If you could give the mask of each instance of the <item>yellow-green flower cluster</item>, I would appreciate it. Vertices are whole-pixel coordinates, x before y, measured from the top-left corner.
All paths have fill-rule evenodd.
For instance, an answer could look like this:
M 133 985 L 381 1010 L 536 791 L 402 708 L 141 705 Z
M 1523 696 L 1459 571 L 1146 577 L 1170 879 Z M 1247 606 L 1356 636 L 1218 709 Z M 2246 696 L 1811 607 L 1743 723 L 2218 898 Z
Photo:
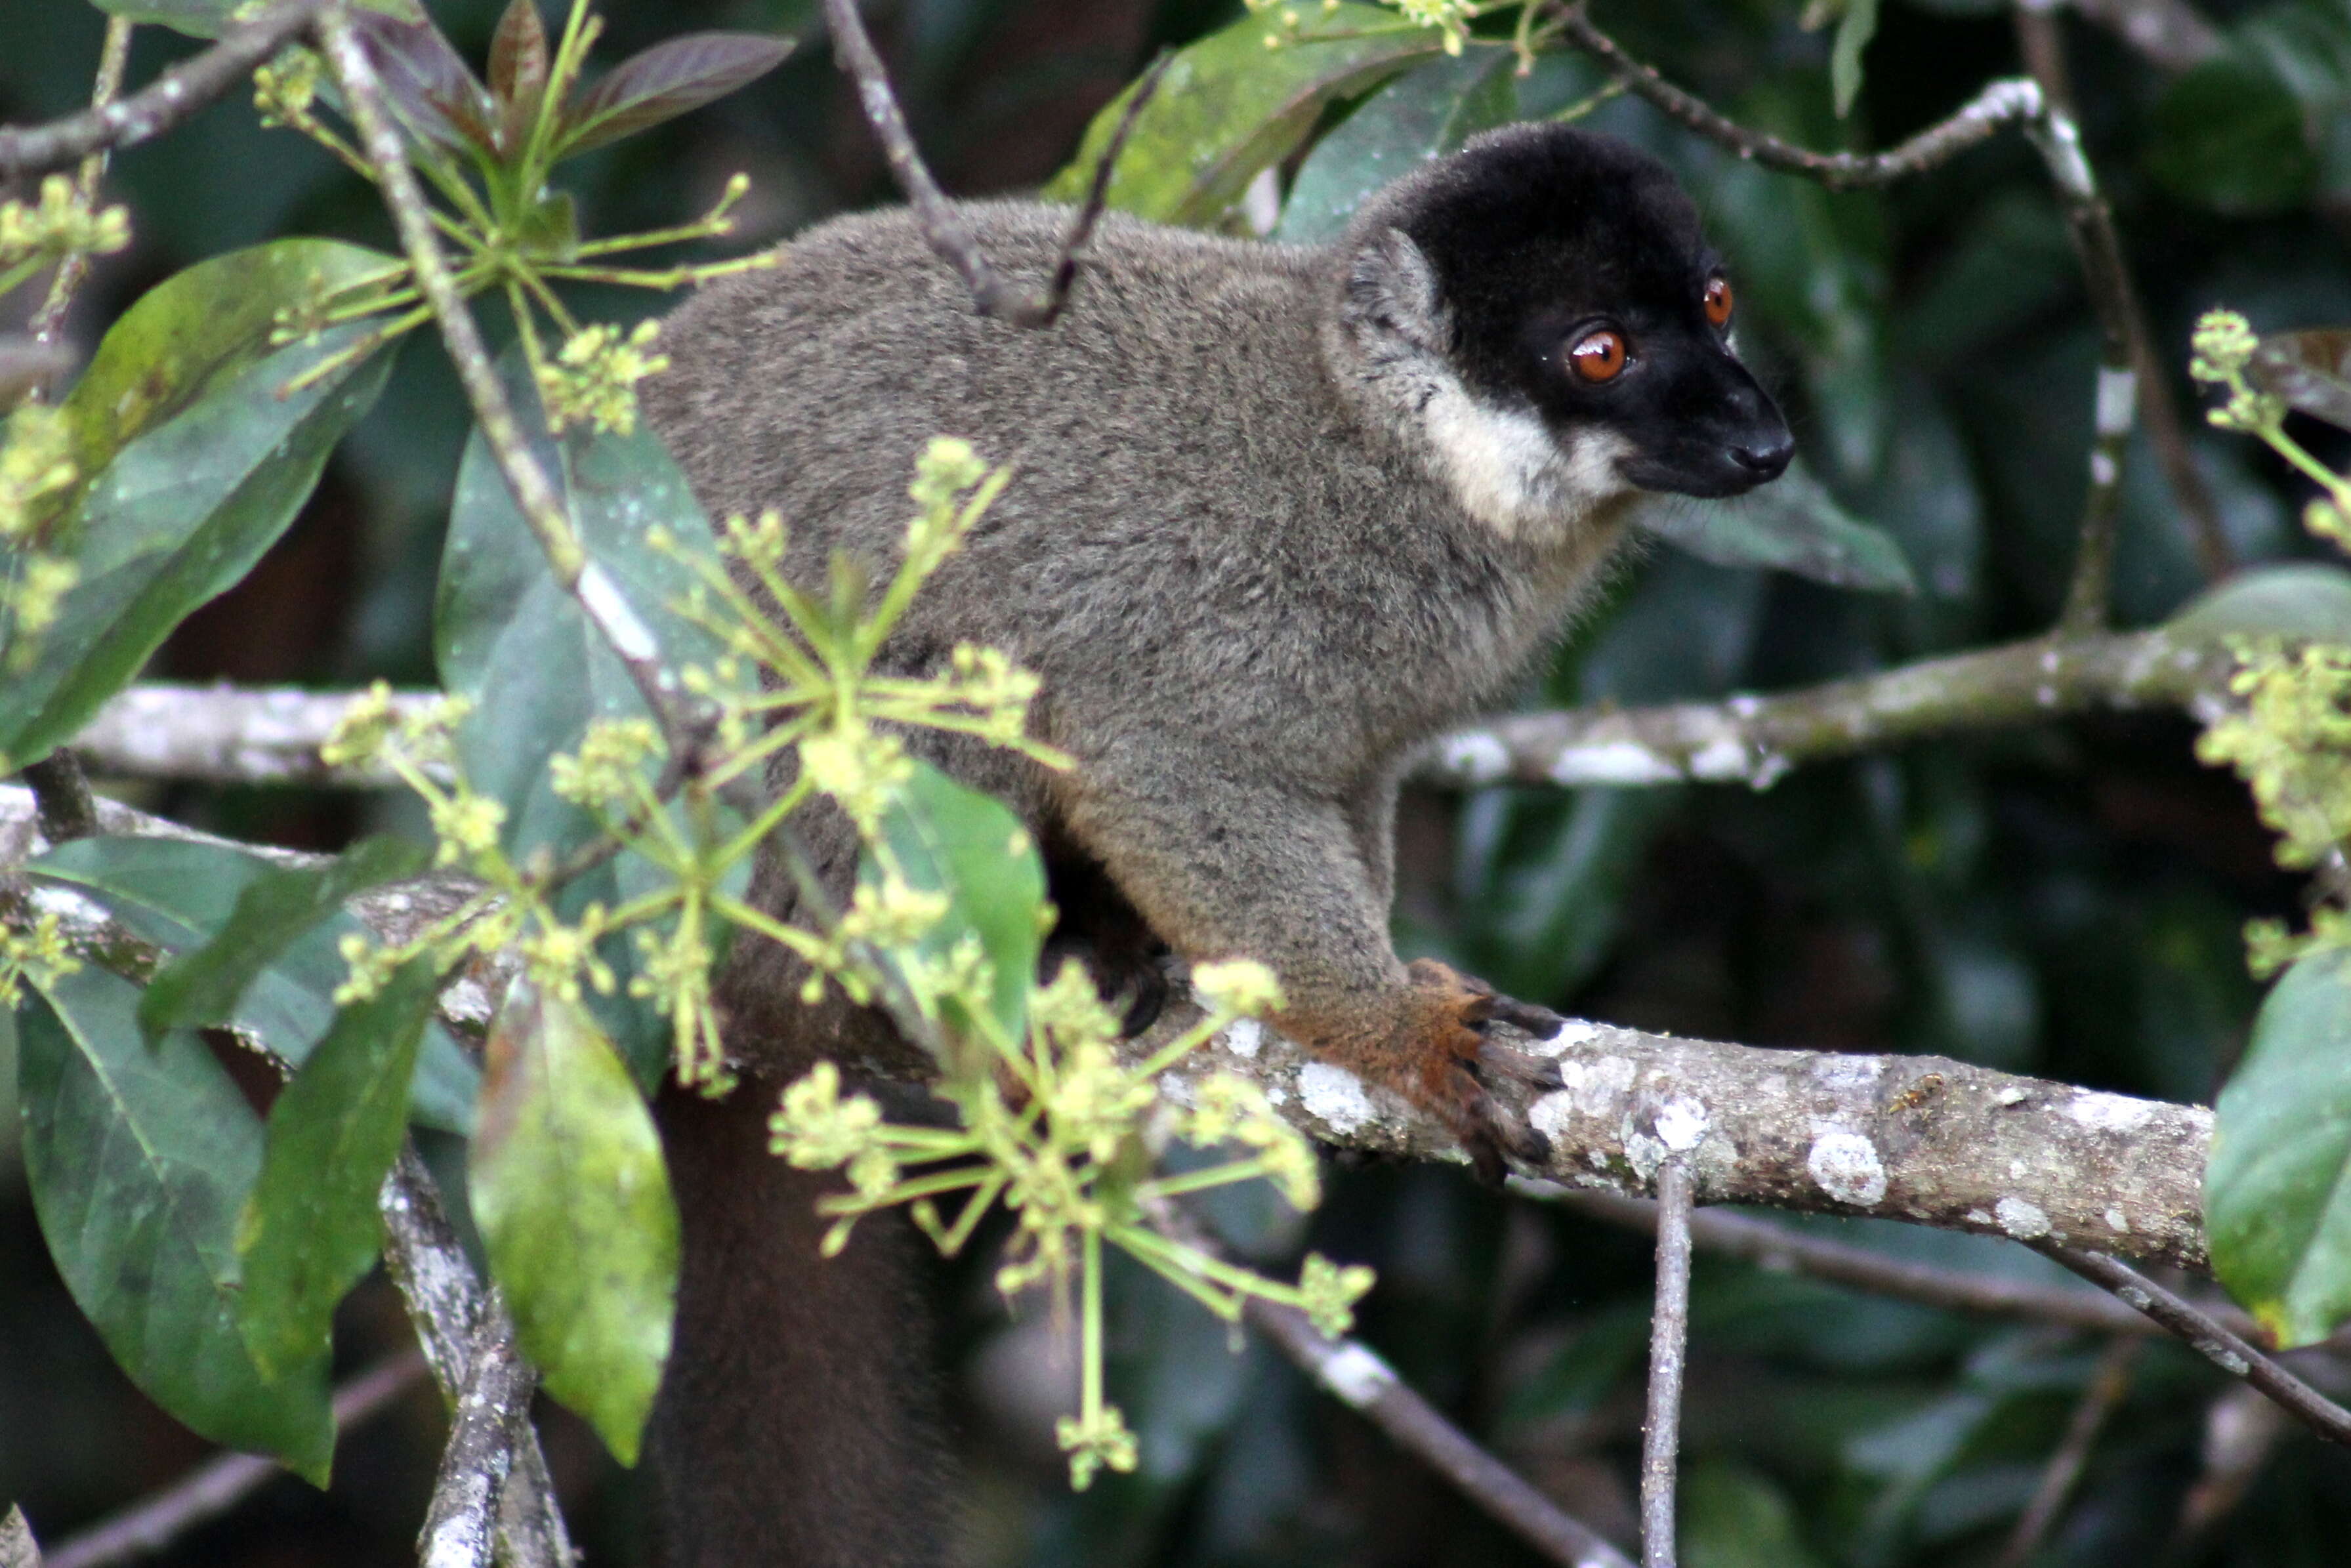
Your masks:
M 657 727 L 647 718 L 596 719 L 588 726 L 576 754 L 556 756 L 550 761 L 550 787 L 558 796 L 611 819 L 649 802 L 653 794 L 643 775 L 646 762 L 664 757 L 665 749 Z
M 1389 0 L 1407 19 L 1418 26 L 1443 29 L 1443 47 L 1448 55 L 1460 56 L 1468 37 L 1468 24 L 1475 16 L 1477 8 L 1474 0 Z
M 1071 1484 L 1074 1490 L 1087 1490 L 1095 1476 L 1103 1467 L 1117 1472 L 1132 1472 L 1139 1462 L 1136 1437 L 1124 1425 L 1121 1412 L 1114 1405 L 1100 1404 L 1091 1411 L 1076 1416 L 1061 1417 L 1056 1424 L 1057 1445 L 1070 1456 Z
M 59 173 L 44 178 L 36 204 L 14 200 L 0 203 L 0 267 L 13 267 L 27 262 L 37 263 L 75 254 L 110 254 L 125 248 L 131 240 L 128 210 L 119 205 L 96 210 L 83 197 L 71 177 Z
M 1353 1308 L 1374 1284 L 1374 1270 L 1364 1265 L 1338 1266 L 1318 1253 L 1309 1253 L 1303 1260 L 1298 1291 L 1300 1305 L 1324 1338 L 1337 1338 L 1351 1331 L 1353 1323 Z
M 37 986 L 47 986 L 61 976 L 79 969 L 83 965 L 66 946 L 56 911 L 44 911 L 27 930 L 0 925 L 0 1006 L 14 1007 L 21 998 L 23 983 L 27 980 Z
M 2314 868 L 2338 855 L 2351 837 L 2351 648 L 2314 643 L 2293 650 L 2273 640 L 2238 643 L 2241 664 L 2231 687 L 2245 703 L 2241 710 L 2214 721 L 2198 740 L 2198 756 L 2207 763 L 2230 765 L 2244 779 L 2266 823 L 2281 835 L 2275 853 L 2281 865 L 2295 869 Z M 2250 960 L 2257 975 L 2272 972 L 2314 946 L 2336 945 L 2347 933 L 2340 912 L 2321 909 L 2307 937 L 2292 937 L 2281 923 L 2257 922 L 2248 929 Z
M 540 361 L 533 368 L 551 431 L 560 432 L 568 423 L 587 423 L 597 431 L 628 434 L 634 431 L 637 416 L 636 382 L 668 368 L 668 358 L 649 350 L 659 332 L 659 322 L 647 319 L 623 337 L 618 329 L 606 324 L 590 325 L 571 334 L 552 361 Z

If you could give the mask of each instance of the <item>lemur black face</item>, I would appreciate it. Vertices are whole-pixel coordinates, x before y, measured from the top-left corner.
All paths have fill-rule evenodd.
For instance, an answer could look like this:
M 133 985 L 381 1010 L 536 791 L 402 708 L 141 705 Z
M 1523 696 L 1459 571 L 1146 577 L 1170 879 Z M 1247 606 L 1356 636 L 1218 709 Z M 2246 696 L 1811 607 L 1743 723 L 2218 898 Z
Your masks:
M 1606 434 L 1618 476 L 1641 489 L 1711 497 L 1735 496 L 1781 475 L 1792 456 L 1793 441 L 1776 405 L 1730 350 L 1735 298 L 1719 259 L 1703 240 L 1695 206 L 1656 159 L 1612 139 L 1558 126 L 1517 126 L 1475 141 L 1404 226 L 1432 267 L 1453 333 L 1452 358 L 1471 391 L 1507 407 L 1533 407 L 1566 451 L 1589 450 L 1593 436 Z

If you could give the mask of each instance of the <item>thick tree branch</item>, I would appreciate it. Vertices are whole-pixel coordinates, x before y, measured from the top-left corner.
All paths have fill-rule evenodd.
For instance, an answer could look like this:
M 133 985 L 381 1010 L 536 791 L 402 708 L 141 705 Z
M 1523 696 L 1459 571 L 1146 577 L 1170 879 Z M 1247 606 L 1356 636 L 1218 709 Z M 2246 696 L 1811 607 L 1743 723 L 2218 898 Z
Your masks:
M 208 49 L 167 69 L 153 83 L 129 98 L 101 105 L 42 127 L 0 129 L 0 182 L 64 168 L 102 151 L 126 149 L 168 131 L 227 92 L 308 27 L 323 7 L 323 0 L 290 0 L 228 30 Z
M 452 1430 L 420 1545 L 427 1564 L 486 1564 L 493 1537 L 513 1568 L 569 1568 L 574 1556 L 528 1407 L 536 1375 L 518 1354 L 512 1322 L 494 1292 L 484 1290 L 448 1219 L 435 1184 L 412 1143 L 403 1146 L 379 1199 L 387 1231 L 386 1264 L 416 1323 L 424 1356 L 453 1411 Z
M 1430 747 L 1411 776 L 1423 784 L 1470 787 L 1504 782 L 1564 785 L 1633 785 L 1689 780 L 1769 786 L 1796 763 L 1842 757 L 1945 732 L 2032 722 L 2085 711 L 2177 706 L 2202 716 L 2222 701 L 2235 660 L 2217 643 L 2176 642 L 2161 631 L 2032 641 L 1912 664 L 1889 671 L 1782 694 L 1625 710 L 1583 709 L 1519 716 L 1458 731 Z
M 188 1531 L 229 1511 L 266 1483 L 285 1471 L 271 1459 L 243 1453 L 226 1453 L 209 1460 L 170 1487 L 62 1542 L 46 1556 L 47 1568 L 103 1568 L 160 1552 Z M 337 1388 L 332 1402 L 337 1434 L 345 1433 L 383 1411 L 423 1376 L 427 1369 L 422 1357 L 412 1349 L 389 1358 Z
M 1457 731 L 1428 748 L 1411 776 L 1426 786 L 1468 788 L 1500 782 L 1564 785 L 1654 783 L 1682 780 L 1769 785 L 1791 767 L 1950 731 L 2044 720 L 2088 711 L 2180 706 L 2200 715 L 2223 699 L 2233 660 L 2218 644 L 2178 642 L 2158 632 L 2013 643 L 1785 693 L 1625 710 L 1607 707 L 1510 716 Z M 389 786 L 398 782 L 384 769 L 328 769 L 317 749 L 358 693 L 141 684 L 113 698 L 72 744 L 99 775 L 238 783 Z M 395 693 L 395 711 L 431 705 L 438 693 Z

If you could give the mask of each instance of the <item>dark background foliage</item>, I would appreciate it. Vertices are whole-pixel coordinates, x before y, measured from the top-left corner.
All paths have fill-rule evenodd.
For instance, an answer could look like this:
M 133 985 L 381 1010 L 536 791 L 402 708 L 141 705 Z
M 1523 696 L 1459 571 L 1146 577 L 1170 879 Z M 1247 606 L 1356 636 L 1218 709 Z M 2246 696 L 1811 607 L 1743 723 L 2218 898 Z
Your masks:
M 2241 922 L 2294 904 L 2235 781 L 2196 766 L 2186 720 L 2140 716 L 1984 735 L 1801 770 L 1769 790 L 1490 791 L 1406 801 L 1400 939 L 1458 958 L 1517 994 L 1620 1022 L 1763 1044 L 1926 1051 L 2147 1095 L 2208 1101 L 2241 1044 L 2258 992 L 2241 964 Z M 1621 99 L 1592 118 L 1667 155 L 1695 189 L 1741 290 L 1747 351 L 1783 393 L 1811 464 L 1849 506 L 1900 538 L 1922 583 L 1915 598 L 1866 597 L 1660 552 L 1628 572 L 1528 701 L 1634 703 L 1799 685 L 2042 629 L 2063 597 L 2085 477 L 2095 336 L 2043 173 L 2013 137 L 1888 193 L 1837 196 L 1740 166 Z M 1685 1504 L 1693 1568 L 1988 1563 L 2091 1375 L 2096 1344 L 1981 1323 L 1702 1258 L 1698 1270 Z M 1521 1550 L 1270 1356 L 1156 1286 L 1115 1291 L 1115 1379 L 1144 1445 L 1143 1469 L 1069 1496 L 1047 1434 L 1056 1362 L 1045 1322 L 1006 1323 L 978 1269 L 940 1285 L 967 1454 L 972 1557 L 988 1564 L 1509 1563 Z M 2351 321 L 2351 12 L 2338 0 L 2206 5 L 2231 52 L 2181 77 L 2066 16 L 2085 131 L 2179 397 L 2189 323 L 2225 301 L 2265 329 Z M 1337 1172 L 1313 1244 L 1381 1269 L 1364 1332 L 1408 1377 L 1579 1513 L 1626 1539 L 1649 1274 L 1641 1239 L 1475 1190 L 1457 1170 L 1391 1167 Z M 184 625 L 156 662 L 158 676 L 330 684 L 429 680 L 428 603 L 465 415 L 447 366 L 420 340 L 292 532 L 245 584 Z M 972 194 L 1035 186 L 1068 159 L 1087 120 L 1152 53 L 1237 16 L 1226 0 L 900 0 L 876 16 L 916 131 L 949 188 Z M 2019 65 L 2009 16 L 1994 0 L 1888 3 L 1851 123 L 1830 112 L 1827 33 L 1802 31 L 1793 0 L 1661 0 L 1601 10 L 1628 45 L 1743 120 L 1820 146 L 1891 143 Z M 198 1462 L 203 1447 L 132 1392 L 63 1291 L 37 1234 L 14 1155 L 0 1147 L 0 1486 L 52 1541 Z M 2168 1343 L 2147 1353 L 2044 1563 L 2339 1563 L 2351 1523 L 2351 1459 L 2297 1434 L 2281 1440 L 2245 1500 L 2195 1543 L 2175 1545 L 2218 1375 Z M 819 40 L 768 79 L 689 119 L 566 166 L 590 233 L 650 226 L 699 212 L 737 168 L 754 176 L 739 240 L 760 244 L 891 193 L 878 154 Z M 204 256 L 286 232 L 388 240 L 371 194 L 319 152 L 233 99 L 115 163 L 139 239 L 101 268 L 76 319 L 84 343 L 144 287 Z M 180 1542 L 175 1561 L 388 1565 L 410 1559 L 440 1431 L 436 1401 L 423 1392 L 344 1445 L 329 1493 L 280 1479 L 237 1514 Z M 0 120 L 67 112 L 86 96 L 102 19 L 78 0 L 0 5 Z M 2197 554 L 2141 435 L 2131 459 L 2116 601 L 2126 624 L 2156 621 L 2202 585 Z M 241 836 L 332 848 L 396 807 L 360 795 L 147 789 L 141 804 Z M 2194 452 L 2240 561 L 2302 549 L 2287 475 L 2251 444 L 2197 431 Z M 633 1561 L 642 1499 L 580 1427 L 550 1410 L 549 1457 L 593 1559 Z M 606 57 L 697 25 L 810 33 L 814 0 L 612 0 Z M 1991 1270 L 2041 1267 L 2001 1244 L 1859 1222 L 1833 1228 L 1863 1243 Z M 397 1304 L 379 1282 L 352 1298 L 339 1339 L 353 1365 L 405 1341 Z M 1561 58 L 1520 88 L 1526 112 L 1579 99 L 1599 78 Z M 496 12 L 488 0 L 433 0 L 434 15 L 478 59 Z M 134 80 L 191 46 L 150 27 L 134 53 Z M 1301 1238 L 1261 1215 L 1230 1222 L 1274 1255 Z M 590 314 L 641 315 L 643 296 L 592 296 Z

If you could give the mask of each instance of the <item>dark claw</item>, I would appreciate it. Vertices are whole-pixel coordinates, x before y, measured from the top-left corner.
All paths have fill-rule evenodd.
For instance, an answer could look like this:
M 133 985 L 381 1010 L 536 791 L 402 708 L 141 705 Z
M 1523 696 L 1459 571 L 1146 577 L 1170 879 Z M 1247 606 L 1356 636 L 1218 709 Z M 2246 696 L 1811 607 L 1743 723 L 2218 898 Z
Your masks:
M 1455 1098 L 1461 1124 L 1455 1129 L 1471 1161 L 1474 1175 L 1481 1185 L 1499 1190 L 1510 1172 L 1505 1155 L 1539 1166 L 1550 1157 L 1548 1138 L 1488 1093 L 1468 1064 L 1463 1063 Z
M 1140 1036 L 1156 1021 L 1164 1009 L 1169 988 L 1165 976 L 1155 964 L 1136 967 L 1131 973 L 1134 988 L 1122 1021 L 1122 1037 L 1131 1040 Z
M 1493 1019 L 1510 1024 L 1537 1040 L 1547 1040 L 1557 1033 L 1567 1020 L 1550 1009 L 1497 995 L 1489 1013 Z

